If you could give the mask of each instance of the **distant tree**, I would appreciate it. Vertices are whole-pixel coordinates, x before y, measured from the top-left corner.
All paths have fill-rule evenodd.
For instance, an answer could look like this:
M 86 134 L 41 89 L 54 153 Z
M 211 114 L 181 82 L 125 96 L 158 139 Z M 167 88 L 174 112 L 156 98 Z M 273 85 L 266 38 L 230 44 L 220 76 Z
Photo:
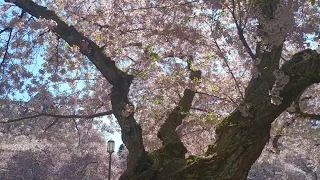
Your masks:
M 106 179 L 108 174 L 108 155 L 106 151 L 106 144 L 104 136 L 109 134 L 102 131 L 98 127 L 90 128 L 78 119 L 69 120 L 50 116 L 37 116 L 37 112 L 49 114 L 60 112 L 57 108 L 44 101 L 46 98 L 37 95 L 27 102 L 11 102 L 0 109 L 2 113 L 0 118 L 7 119 L 19 117 L 23 119 L 13 123 L 4 124 L 0 127 L 1 131 L 0 142 L 0 177 L 7 179 L 80 179 L 86 178 L 89 179 Z M 119 166 L 119 158 L 115 157 L 112 165 L 114 177 L 119 176 L 125 170 L 125 166 Z M 43 112 L 42 105 L 47 104 L 46 112 Z M 32 121 L 22 118 L 33 116 Z M 86 119 L 92 123 L 98 120 Z
M 62 132 L 65 136 L 64 140 L 51 134 L 50 139 L 36 137 L 33 135 L 26 136 L 20 135 L 13 138 L 8 137 L 0 143 L 0 158 L 1 162 L 0 167 L 0 177 L 6 179 L 77 179 L 81 179 L 85 178 L 90 179 L 107 179 L 108 175 L 108 155 L 106 152 L 106 144 L 103 140 L 103 136 L 98 137 L 94 135 L 94 132 L 89 132 L 86 138 L 81 138 L 80 143 L 77 140 L 77 134 Z M 112 178 L 117 179 L 126 168 L 124 164 L 125 159 L 118 157 L 116 154 L 113 158 L 112 167 Z
M 10 159 L 6 168 L 6 171 L 1 172 L 1 177 L 5 177 L 4 178 L 9 180 L 20 179 L 32 179 L 38 180 L 43 179 L 51 179 L 49 178 L 53 176 L 52 171 L 49 170 L 53 168 L 51 163 L 49 162 L 51 159 L 47 157 L 46 156 L 43 152 L 37 152 L 37 153 L 27 150 L 29 151 L 17 151 Z

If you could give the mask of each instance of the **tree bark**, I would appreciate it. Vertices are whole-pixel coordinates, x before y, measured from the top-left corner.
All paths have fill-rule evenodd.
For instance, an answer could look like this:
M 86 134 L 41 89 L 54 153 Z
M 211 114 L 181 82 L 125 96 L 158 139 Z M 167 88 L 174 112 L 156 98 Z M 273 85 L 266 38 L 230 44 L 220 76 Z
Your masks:
M 268 142 L 271 124 L 283 111 L 287 109 L 296 98 L 309 86 L 320 81 L 320 55 L 315 51 L 308 49 L 295 54 L 292 59 L 284 64 L 280 70 L 290 77 L 289 83 L 285 85 L 280 95 L 283 99 L 281 105 L 275 105 L 271 103 L 271 97 L 268 92 L 272 88 L 272 84 L 262 76 L 257 79 L 251 80 L 257 83 L 247 88 L 247 94 L 245 101 L 248 106 L 248 115 L 244 116 L 240 111 L 241 107 L 235 110 L 232 114 L 216 126 L 217 141 L 213 144 L 209 145 L 205 156 L 197 157 L 192 156 L 186 159 L 178 159 L 161 164 L 157 169 L 151 168 L 155 175 L 151 179 L 175 180 L 184 179 L 206 179 L 225 180 L 223 179 L 237 180 L 246 179 L 251 166 L 259 156 L 265 145 Z M 133 179 L 147 179 L 142 175 L 134 176 Z M 158 152 L 149 154 L 151 157 Z

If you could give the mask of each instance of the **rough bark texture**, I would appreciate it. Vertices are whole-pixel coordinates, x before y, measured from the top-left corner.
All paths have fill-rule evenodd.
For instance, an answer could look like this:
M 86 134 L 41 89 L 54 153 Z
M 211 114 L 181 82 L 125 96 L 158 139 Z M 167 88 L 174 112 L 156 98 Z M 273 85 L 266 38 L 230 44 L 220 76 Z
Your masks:
M 269 93 L 275 83 L 274 71 L 279 69 L 279 62 L 282 49 L 282 45 L 272 48 L 271 52 L 265 52 L 261 54 L 255 54 L 256 58 L 261 58 L 261 63 L 257 66 L 262 75 L 251 80 L 247 89 L 243 105 L 236 109 L 230 116 L 226 118 L 216 127 L 217 141 L 213 144 L 209 145 L 205 156 L 185 158 L 186 149 L 175 131 L 176 127 L 180 125 L 190 109 L 195 93 L 187 88 L 178 106 L 174 109 L 161 127 L 158 136 L 163 142 L 163 148 L 149 154 L 145 152 L 142 140 L 142 133 L 140 125 L 134 120 L 134 114 L 124 115 L 127 105 L 131 104 L 127 98 L 131 82 L 133 77 L 118 69 L 113 61 L 103 53 L 102 49 L 87 37 L 84 36 L 73 27 L 64 22 L 52 11 L 29 0 L 15 0 L 13 3 L 34 17 L 40 17 L 54 21 L 58 24 L 53 30 L 58 36 L 70 44 L 79 46 L 81 53 L 87 57 L 113 86 L 111 96 L 112 110 L 119 123 L 122 130 L 122 138 L 130 153 L 128 159 L 128 169 L 120 178 L 124 180 L 130 179 L 145 180 L 156 179 L 160 180 L 211 179 L 220 180 L 224 179 L 237 180 L 245 179 L 251 166 L 259 156 L 269 138 L 270 127 L 272 122 L 309 86 L 320 81 L 320 57 L 318 53 L 309 49 L 295 54 L 292 59 L 283 65 L 280 70 L 291 78 L 289 83 L 284 86 L 280 94 L 283 99 L 280 105 L 271 104 L 271 97 Z M 261 4 L 267 16 L 271 18 L 273 14 L 278 1 L 272 0 Z M 85 48 L 80 44 L 87 41 L 90 45 Z M 192 72 L 193 77 L 201 78 L 199 73 Z M 247 108 L 243 114 L 243 107 Z

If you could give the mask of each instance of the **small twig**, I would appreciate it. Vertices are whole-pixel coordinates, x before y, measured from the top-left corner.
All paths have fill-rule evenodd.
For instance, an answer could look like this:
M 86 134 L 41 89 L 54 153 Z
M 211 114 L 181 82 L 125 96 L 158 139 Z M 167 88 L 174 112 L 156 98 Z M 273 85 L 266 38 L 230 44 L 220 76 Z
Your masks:
M 97 107 L 96 108 L 94 111 L 94 113 L 98 113 L 96 112 L 106 104 L 103 102 Z
M 287 61 L 282 55 L 281 58 L 283 61 Z
M 51 117 L 67 119 L 74 118 L 80 118 L 89 119 L 93 118 L 100 117 L 107 115 L 110 115 L 114 112 L 111 110 L 110 111 L 102 112 L 103 113 L 98 113 L 90 115 L 59 115 L 53 114 L 41 113 L 34 115 L 26 117 L 19 118 L 15 119 L 11 119 L 4 121 L 0 121 L 0 124 L 3 124 L 16 122 L 24 120 L 29 119 L 37 118 L 42 116 Z
M 221 55 L 220 55 L 223 59 L 226 65 L 228 70 L 232 77 L 235 82 L 236 87 L 238 91 L 241 96 L 242 100 L 244 100 L 244 98 L 243 94 L 240 89 L 240 87 L 234 75 L 234 74 L 231 69 L 226 58 L 222 53 L 223 53 L 218 44 L 216 40 L 214 41 L 217 48 Z
M 3 57 L 3 59 L 1 63 L 0 64 L 0 70 L 5 62 L 6 58 L 8 54 L 8 51 L 11 38 L 12 34 L 13 28 L 8 28 L 10 29 L 6 29 L 9 30 L 9 37 L 7 41 L 5 53 Z M 4 70 L 3 73 L 4 75 Z
M 50 128 L 56 124 L 59 120 L 59 118 L 56 118 L 51 124 L 44 129 L 44 133 L 45 132 Z
M 122 9 L 120 10 L 124 13 L 126 11 L 131 11 L 144 10 L 153 9 L 172 8 L 182 6 L 191 4 L 196 2 L 200 2 L 198 0 L 194 0 L 196 1 L 192 1 L 183 3 L 168 5 L 162 6 L 157 6 L 143 7 L 139 8 L 125 9 L 124 10 Z
M 78 126 L 78 124 L 74 118 L 73 121 L 75 123 L 75 127 L 77 131 L 78 135 L 78 146 L 80 146 L 81 141 L 81 137 L 80 130 Z
M 136 31 L 140 31 L 147 30 L 147 28 L 138 28 L 136 29 L 129 29 L 125 31 L 119 30 L 120 31 L 120 35 L 123 35 L 127 33 L 131 33 Z
M 129 56 L 125 56 L 136 64 L 137 63 L 134 59 Z
M 238 105 L 232 98 L 228 96 L 223 93 L 223 95 L 224 95 L 229 99 L 224 98 L 214 95 L 202 92 L 196 91 L 195 92 L 199 94 L 208 96 L 213 97 L 220 100 L 228 102 L 231 102 L 235 104 L 236 105 Z
M 210 111 L 205 109 L 192 107 L 190 109 L 204 112 L 208 112 Z
M 0 29 L 0 34 L 2 34 L 2 33 L 11 29 L 13 28 L 5 28 L 1 30 Z

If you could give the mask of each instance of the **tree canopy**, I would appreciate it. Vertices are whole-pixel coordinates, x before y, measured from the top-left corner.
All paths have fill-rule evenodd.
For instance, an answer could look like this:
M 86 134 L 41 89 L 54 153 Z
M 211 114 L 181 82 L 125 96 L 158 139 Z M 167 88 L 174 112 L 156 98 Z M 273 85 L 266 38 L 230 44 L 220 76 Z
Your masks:
M 318 130 L 314 131 L 308 126 L 297 126 L 311 119 L 313 123 L 320 119 L 319 108 L 320 57 L 318 53 L 320 36 L 320 19 L 319 0 L 187 0 L 131 0 L 80 0 L 72 1 L 42 0 L 3 0 L 0 11 L 0 31 L 1 35 L 0 52 L 0 105 L 16 104 L 25 110 L 17 110 L 12 114 L 6 116 L 2 115 L 0 123 L 2 135 L 16 134 L 51 137 L 57 137 L 72 144 L 80 143 L 82 139 L 98 139 L 102 136 L 97 134 L 120 128 L 123 142 L 128 150 L 127 169 L 119 179 L 173 179 L 246 179 L 252 165 L 258 158 L 271 137 L 270 146 L 276 154 L 281 153 L 281 140 L 285 140 L 283 134 L 288 131 L 296 139 L 302 138 L 305 130 L 314 134 L 304 138 L 309 146 L 316 146 Z M 67 128 L 75 134 L 64 138 Z M 105 116 L 111 122 L 105 122 L 100 119 Z M 81 134 L 80 130 L 94 133 Z

